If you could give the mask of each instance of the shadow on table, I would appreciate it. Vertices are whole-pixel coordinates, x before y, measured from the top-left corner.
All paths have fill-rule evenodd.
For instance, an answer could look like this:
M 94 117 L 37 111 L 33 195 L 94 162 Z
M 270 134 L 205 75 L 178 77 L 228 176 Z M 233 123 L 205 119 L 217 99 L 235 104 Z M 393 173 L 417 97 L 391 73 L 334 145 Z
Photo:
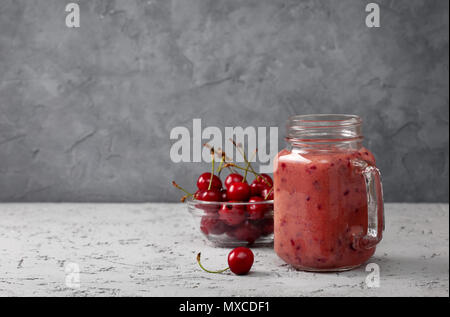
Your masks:
M 416 274 L 421 276 L 434 278 L 442 276 L 448 278 L 449 270 L 449 258 L 443 255 L 436 254 L 431 257 L 419 257 L 397 256 L 399 255 L 391 256 L 387 255 L 381 256 L 374 256 L 365 263 L 359 267 L 349 271 L 337 272 L 308 272 L 311 274 L 321 274 L 319 275 L 333 274 L 344 275 L 350 277 L 353 275 L 358 276 L 367 274 L 366 267 L 371 263 L 375 263 L 379 265 L 381 274 L 385 276 L 397 276 L 412 275 Z M 254 277 L 267 277 L 277 275 L 281 275 L 276 272 L 270 271 L 251 271 L 249 276 Z M 304 272 L 293 269 L 289 272 Z M 286 264 L 282 264 L 282 266 L 291 267 Z
M 422 257 L 394 256 L 375 256 L 368 260 L 368 262 L 360 267 L 363 271 L 369 263 L 375 263 L 379 265 L 382 274 L 388 275 L 405 275 L 418 273 L 422 275 L 425 273 L 436 275 L 438 276 L 443 275 L 448 277 L 449 267 L 449 258 L 445 256 L 437 254 L 430 257 Z
M 255 278 L 259 278 L 274 277 L 272 276 L 277 275 L 276 273 L 269 271 L 250 271 L 248 274 L 249 277 Z

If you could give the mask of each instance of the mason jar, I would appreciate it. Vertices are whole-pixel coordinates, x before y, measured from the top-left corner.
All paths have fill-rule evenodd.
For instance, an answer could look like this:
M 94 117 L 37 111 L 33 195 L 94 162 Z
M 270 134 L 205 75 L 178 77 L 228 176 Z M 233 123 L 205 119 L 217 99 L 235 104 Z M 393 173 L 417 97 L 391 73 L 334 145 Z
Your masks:
M 382 186 L 380 173 L 376 166 L 374 155 L 362 145 L 362 119 L 355 115 L 333 115 L 301 115 L 290 117 L 287 123 L 287 147 L 277 154 L 274 164 L 274 248 L 279 257 L 297 269 L 311 271 L 342 271 L 358 267 L 373 255 L 377 244 L 381 241 L 384 228 L 384 216 Z

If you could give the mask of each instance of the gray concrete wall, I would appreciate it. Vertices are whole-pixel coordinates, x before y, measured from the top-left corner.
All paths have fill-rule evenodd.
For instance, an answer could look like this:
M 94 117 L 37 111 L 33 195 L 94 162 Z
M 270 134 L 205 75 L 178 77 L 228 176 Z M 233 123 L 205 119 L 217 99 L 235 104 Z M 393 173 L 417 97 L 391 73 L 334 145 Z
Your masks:
M 202 118 L 204 126 L 283 126 L 288 115 L 312 113 L 355 113 L 363 117 L 367 145 L 376 155 L 383 174 L 386 201 L 449 201 L 449 135 L 448 0 L 377 0 L 381 7 L 381 28 L 371 30 L 365 26 L 365 5 L 371 1 L 353 0 L 229 0 L 79 1 L 81 9 L 81 28 L 71 30 L 65 26 L 65 0 L 0 0 L 0 201 L 176 201 L 180 195 L 169 184 L 173 178 L 188 187 L 207 164 L 186 163 L 174 164 L 169 160 L 169 131 L 176 126 L 192 126 L 192 118 Z M 283 141 L 280 129 L 280 148 Z

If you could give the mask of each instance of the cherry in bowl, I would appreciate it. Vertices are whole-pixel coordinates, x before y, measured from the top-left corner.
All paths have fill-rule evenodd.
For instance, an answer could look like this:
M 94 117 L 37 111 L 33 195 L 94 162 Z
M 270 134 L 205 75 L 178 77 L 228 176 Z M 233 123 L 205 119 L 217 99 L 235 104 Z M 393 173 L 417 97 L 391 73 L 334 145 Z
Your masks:
M 266 246 L 273 244 L 273 201 L 267 201 L 260 198 L 256 198 L 248 202 L 237 202 L 233 201 L 221 202 L 213 202 L 190 199 L 186 201 L 188 209 L 194 220 L 195 229 L 199 231 L 199 236 L 203 236 L 206 241 L 213 246 L 222 247 L 253 246 L 251 247 Z
M 218 176 L 216 175 L 211 176 L 211 173 L 207 172 L 202 174 L 201 174 L 197 180 L 197 188 L 200 190 L 204 190 L 213 189 L 220 190 L 222 187 L 222 182 Z

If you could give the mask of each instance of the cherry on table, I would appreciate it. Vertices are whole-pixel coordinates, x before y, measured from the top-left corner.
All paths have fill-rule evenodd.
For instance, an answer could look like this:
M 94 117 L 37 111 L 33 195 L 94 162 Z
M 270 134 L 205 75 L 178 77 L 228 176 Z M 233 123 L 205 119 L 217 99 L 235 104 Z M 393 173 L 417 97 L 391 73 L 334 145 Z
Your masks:
M 227 193 L 228 199 L 235 201 L 247 201 L 250 196 L 250 187 L 247 183 L 241 182 L 236 182 L 232 184 L 231 184 L 229 188 L 227 189 Z
M 250 270 L 253 264 L 254 260 L 254 255 L 252 251 L 248 248 L 244 247 L 237 247 L 230 252 L 228 256 L 228 264 L 230 269 L 234 274 L 238 275 L 242 275 L 247 274 Z
M 205 268 L 203 266 L 201 263 L 201 253 L 197 253 L 197 262 L 201 269 L 209 273 L 222 273 L 228 270 L 232 272 L 237 275 L 242 275 L 247 274 L 250 270 L 254 262 L 254 255 L 252 251 L 248 248 L 244 247 L 237 247 L 231 251 L 228 255 L 228 267 L 224 269 L 216 271 L 212 271 Z

